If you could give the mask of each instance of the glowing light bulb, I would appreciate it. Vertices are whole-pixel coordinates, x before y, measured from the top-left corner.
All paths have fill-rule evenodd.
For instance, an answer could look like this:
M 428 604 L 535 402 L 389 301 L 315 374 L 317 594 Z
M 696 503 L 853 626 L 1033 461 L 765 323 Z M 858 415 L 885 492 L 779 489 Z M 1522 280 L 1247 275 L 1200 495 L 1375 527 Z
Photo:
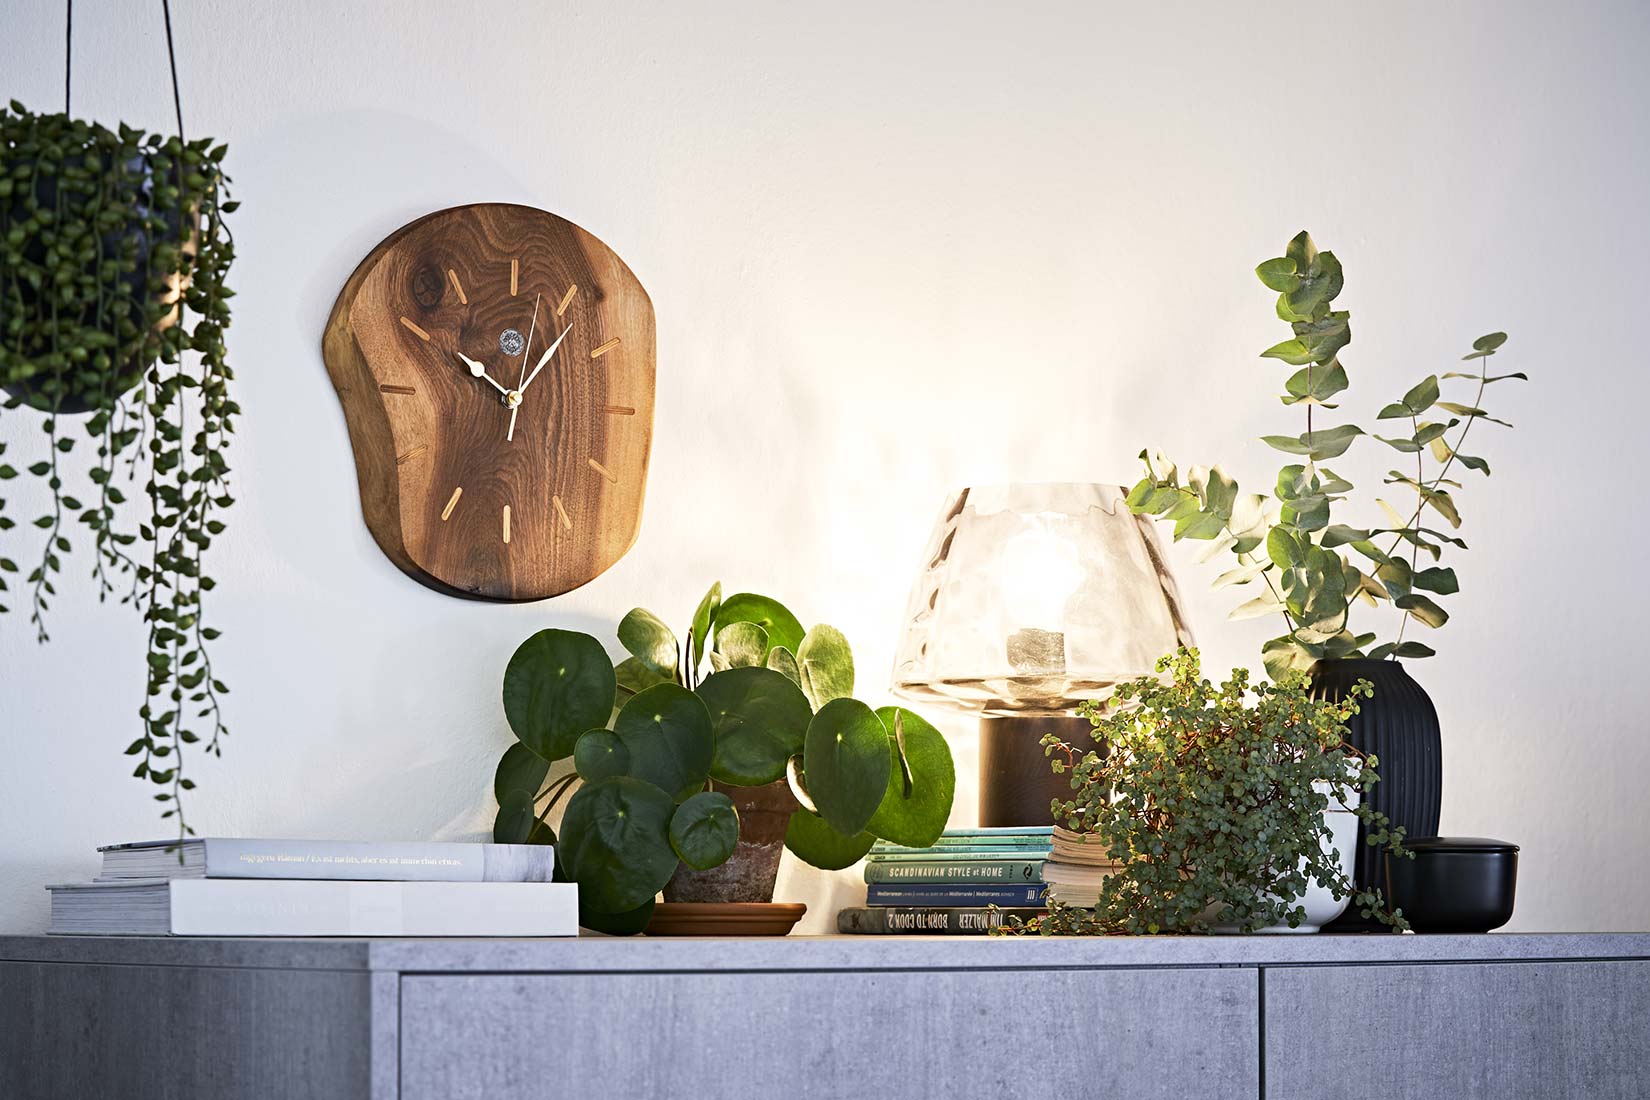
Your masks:
M 1008 616 L 1014 626 L 1053 632 L 1063 632 L 1067 603 L 1083 583 L 1084 575 L 1075 545 L 1044 522 L 1013 537 L 1003 546 L 999 565 L 1001 587 L 1006 599 Z

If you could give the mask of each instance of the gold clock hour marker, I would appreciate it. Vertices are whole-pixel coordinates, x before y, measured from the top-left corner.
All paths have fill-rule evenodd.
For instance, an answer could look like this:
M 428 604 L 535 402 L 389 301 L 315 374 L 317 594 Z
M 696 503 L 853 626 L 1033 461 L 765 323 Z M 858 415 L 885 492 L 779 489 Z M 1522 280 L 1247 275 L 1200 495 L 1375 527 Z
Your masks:
M 609 351 L 618 346 L 621 342 L 619 338 L 615 337 L 598 346 L 591 351 L 591 358 L 596 359 L 604 355 Z
M 572 284 L 567 290 L 559 302 L 555 310 L 555 316 L 559 318 L 563 315 L 577 291 L 577 284 Z
M 511 296 L 517 296 L 518 292 L 519 259 L 512 258 L 511 265 L 510 292 Z
M 454 269 L 448 269 L 448 275 L 449 279 L 457 294 L 461 304 L 468 305 L 468 300 L 464 289 Z
M 571 531 L 573 525 L 570 517 L 559 496 L 553 494 L 552 501 L 555 510 L 564 528 Z
M 385 384 L 380 384 L 379 389 L 382 393 L 401 395 L 413 395 L 417 392 L 415 387 L 405 385 Z
M 630 416 L 635 415 L 636 411 L 634 407 L 618 405 L 605 405 L 602 410 L 609 415 Z
M 398 319 L 402 325 L 422 340 L 427 342 L 431 339 L 429 334 L 407 317 L 403 316 Z
M 441 519 L 443 522 L 447 521 L 457 504 L 463 491 L 462 487 L 460 486 L 455 488 L 449 500 L 441 513 Z
M 502 538 L 504 543 L 507 544 L 511 541 L 511 507 L 507 504 L 502 507 Z
M 413 458 L 423 453 L 428 449 L 427 445 L 420 444 L 412 448 L 403 454 L 399 455 L 396 460 L 398 466 L 404 464 Z
M 587 459 L 587 461 L 591 468 L 603 477 L 609 481 L 616 484 L 617 480 L 616 476 L 602 464 L 592 457 Z

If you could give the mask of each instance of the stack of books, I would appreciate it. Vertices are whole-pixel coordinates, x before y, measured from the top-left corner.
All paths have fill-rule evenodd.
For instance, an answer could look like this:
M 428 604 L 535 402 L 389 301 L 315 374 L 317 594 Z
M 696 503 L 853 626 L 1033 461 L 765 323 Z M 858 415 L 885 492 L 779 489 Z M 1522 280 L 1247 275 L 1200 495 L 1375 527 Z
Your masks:
M 839 933 L 984 934 L 1001 925 L 1010 915 L 1028 919 L 1043 911 L 1046 880 L 1043 872 L 1051 849 L 1051 827 L 948 829 L 931 848 L 907 848 L 878 841 L 866 860 L 867 904 L 862 908 L 846 908 L 838 912 Z
M 1102 882 L 1122 866 L 1107 855 L 1104 847 L 1095 834 L 1079 833 L 1056 826 L 1053 830 L 1050 856 L 1044 867 L 1044 878 L 1047 885 L 1049 898 L 1073 907 L 1092 908 L 1097 904 Z
M 553 882 L 554 852 L 552 846 L 479 843 L 383 843 L 235 838 L 205 838 L 120 844 L 102 848 L 102 870 L 93 882 L 50 886 L 52 934 L 219 936 L 576 936 L 579 901 L 575 884 Z

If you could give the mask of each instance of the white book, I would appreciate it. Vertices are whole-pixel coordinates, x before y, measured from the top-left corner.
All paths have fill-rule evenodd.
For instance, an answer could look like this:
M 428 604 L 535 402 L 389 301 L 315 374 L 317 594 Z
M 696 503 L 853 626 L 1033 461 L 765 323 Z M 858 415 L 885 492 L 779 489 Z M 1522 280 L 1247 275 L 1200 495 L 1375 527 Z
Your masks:
M 92 935 L 262 936 L 519 937 L 575 936 L 578 925 L 577 885 L 570 883 L 476 883 L 211 879 L 180 879 L 107 883 L 50 885 L 52 904 L 50 933 Z
M 100 847 L 103 859 L 99 882 L 192 878 L 314 879 L 474 882 L 550 882 L 554 875 L 554 847 L 549 845 L 437 842 L 369 842 L 230 837 L 136 842 Z

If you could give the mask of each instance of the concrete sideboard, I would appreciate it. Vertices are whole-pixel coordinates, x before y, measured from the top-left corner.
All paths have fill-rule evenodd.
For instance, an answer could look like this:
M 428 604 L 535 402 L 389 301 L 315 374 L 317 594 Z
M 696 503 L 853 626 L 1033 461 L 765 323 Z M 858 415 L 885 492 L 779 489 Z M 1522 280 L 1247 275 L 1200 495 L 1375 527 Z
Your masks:
M 1650 934 L 1488 936 L 1278 936 L 1075 940 L 893 937 L 756 939 L 402 940 L 248 940 L 0 936 L 0 1098 L 122 1098 L 453 1100 L 582 1097 L 1025 1097 L 1322 1098 L 1636 1098 L 1650 1095 Z

